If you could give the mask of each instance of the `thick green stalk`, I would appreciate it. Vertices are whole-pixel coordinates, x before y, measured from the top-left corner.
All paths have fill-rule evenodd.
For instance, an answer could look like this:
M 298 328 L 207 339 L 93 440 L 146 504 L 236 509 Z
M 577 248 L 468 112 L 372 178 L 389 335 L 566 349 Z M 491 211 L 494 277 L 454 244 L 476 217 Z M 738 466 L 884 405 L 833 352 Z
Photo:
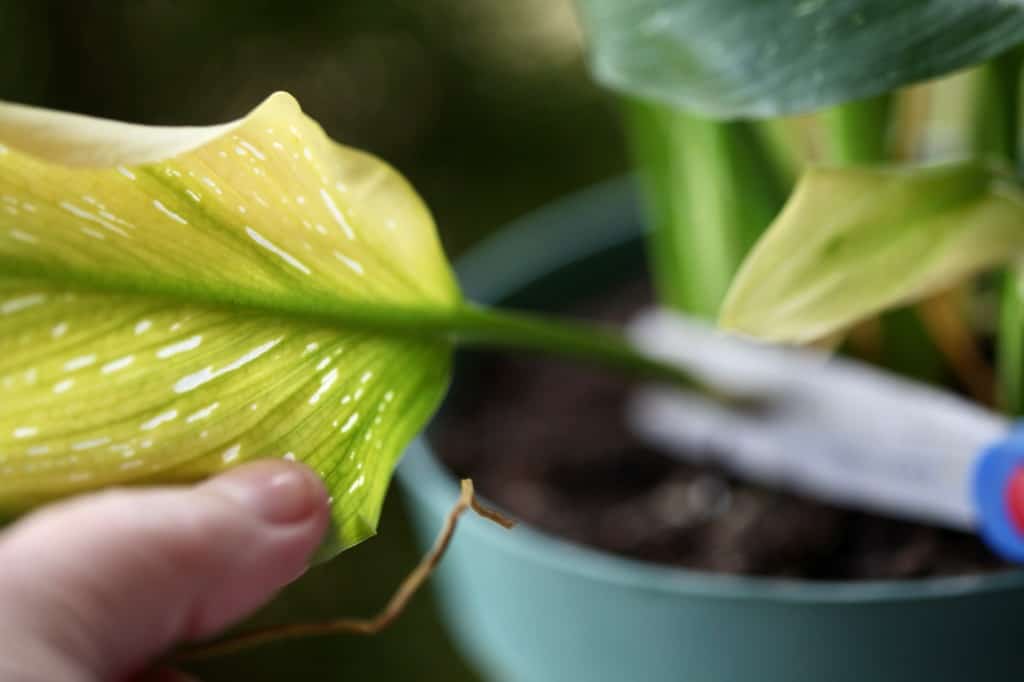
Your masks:
M 625 109 L 627 127 L 653 229 L 649 240 L 649 258 L 659 299 L 663 305 L 709 319 L 715 318 L 735 272 L 750 248 L 775 215 L 785 199 L 786 183 L 764 148 L 764 142 L 747 122 L 706 120 L 662 104 L 638 100 L 626 100 Z
M 809 157 L 809 150 L 802 139 L 801 123 L 787 118 L 770 118 L 756 121 L 751 124 L 754 132 L 763 147 L 766 156 L 770 161 L 787 196 L 799 178 Z
M 824 110 L 821 119 L 826 132 L 826 147 L 829 161 L 841 165 L 848 165 L 880 162 L 888 158 L 889 134 L 889 124 L 892 107 L 892 96 L 887 94 L 868 99 L 850 102 Z
M 974 125 L 974 149 L 977 154 L 1003 159 L 1017 174 L 1020 170 L 1020 84 L 1022 51 L 1014 50 L 986 64 L 981 71 Z M 1024 290 L 1024 269 L 1018 266 L 1008 268 L 1003 276 L 997 344 L 997 375 L 999 383 L 1000 403 L 1010 415 L 1024 415 Z
M 1013 51 L 986 64 L 979 71 L 975 95 L 974 123 L 972 131 L 972 151 L 978 155 L 997 158 L 1015 166 L 1019 159 L 1019 112 L 1021 51 Z
M 1021 416 L 1024 412 L 1024 305 L 1020 288 L 1024 280 L 1024 274 L 1020 267 L 1008 268 L 1003 276 L 999 315 L 997 346 L 997 377 L 999 384 L 999 402 L 1005 412 L 1014 416 Z
M 889 93 L 872 98 L 850 102 L 822 111 L 821 119 L 825 133 L 826 153 L 830 162 L 839 165 L 873 164 L 891 160 L 891 118 L 895 98 Z M 920 319 L 910 310 L 897 310 L 882 315 L 880 319 L 881 340 L 878 361 L 882 366 L 922 380 L 935 381 L 943 375 L 944 362 L 928 335 Z

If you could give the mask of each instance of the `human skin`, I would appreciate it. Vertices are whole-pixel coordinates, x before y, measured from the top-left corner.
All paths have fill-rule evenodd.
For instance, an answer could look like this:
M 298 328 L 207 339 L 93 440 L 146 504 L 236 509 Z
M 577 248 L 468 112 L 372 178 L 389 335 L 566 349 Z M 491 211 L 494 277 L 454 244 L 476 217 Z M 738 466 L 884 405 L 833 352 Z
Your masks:
M 269 600 L 277 590 L 302 574 L 328 526 L 328 496 L 318 476 L 300 464 L 269 460 L 242 466 L 195 486 L 110 490 L 42 508 L 0 533 L 0 682 L 116 682 L 189 679 L 167 668 L 154 669 L 154 663 L 178 645 L 215 636 Z

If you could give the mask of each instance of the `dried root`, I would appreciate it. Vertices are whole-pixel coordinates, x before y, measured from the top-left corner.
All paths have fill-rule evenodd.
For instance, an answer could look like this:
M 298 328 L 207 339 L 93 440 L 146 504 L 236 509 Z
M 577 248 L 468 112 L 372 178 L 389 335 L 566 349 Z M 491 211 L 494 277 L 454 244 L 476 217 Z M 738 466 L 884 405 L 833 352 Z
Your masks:
M 187 649 L 175 656 L 175 662 L 193 661 L 219 656 L 277 640 L 341 634 L 372 635 L 384 630 L 399 618 L 412 598 L 429 578 L 445 554 L 454 535 L 459 519 L 466 511 L 471 509 L 480 516 L 507 528 L 513 527 L 515 522 L 480 504 L 475 495 L 472 480 L 464 479 L 461 483 L 461 495 L 447 516 L 444 524 L 433 546 L 416 567 L 403 581 L 385 606 L 376 616 L 366 619 L 338 619 L 321 622 L 278 625 L 242 633 L 225 639 Z

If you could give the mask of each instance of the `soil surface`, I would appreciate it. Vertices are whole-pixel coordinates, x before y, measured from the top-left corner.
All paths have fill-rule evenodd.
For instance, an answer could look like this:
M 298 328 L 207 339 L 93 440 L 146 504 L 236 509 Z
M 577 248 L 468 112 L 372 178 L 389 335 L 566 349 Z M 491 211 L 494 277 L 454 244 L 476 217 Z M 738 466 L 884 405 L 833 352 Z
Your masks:
M 471 476 L 481 493 L 523 521 L 570 540 L 634 558 L 714 572 L 826 580 L 890 579 L 986 572 L 1006 567 L 974 536 L 848 510 L 740 481 L 715 467 L 682 462 L 646 447 L 629 432 L 623 416 L 631 385 L 620 376 L 564 363 L 506 356 L 485 361 L 475 357 L 470 401 L 457 397 L 432 432 L 432 440 L 450 468 L 460 476 Z M 644 287 L 633 287 L 596 305 L 582 306 L 580 315 L 620 323 L 651 298 Z

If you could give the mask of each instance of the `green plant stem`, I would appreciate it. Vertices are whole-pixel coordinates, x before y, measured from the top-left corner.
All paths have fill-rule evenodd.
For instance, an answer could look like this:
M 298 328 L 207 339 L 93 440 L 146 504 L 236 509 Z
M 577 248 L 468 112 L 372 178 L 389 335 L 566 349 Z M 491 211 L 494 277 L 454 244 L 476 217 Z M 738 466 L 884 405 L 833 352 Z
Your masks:
M 747 121 L 711 121 L 662 104 L 634 99 L 624 101 L 626 125 L 652 227 L 648 251 L 656 289 L 661 304 L 704 318 L 713 319 L 744 256 L 781 207 L 787 191 L 785 176 L 774 164 L 762 138 Z
M 684 388 L 722 396 L 676 366 L 656 359 L 636 349 L 618 333 L 595 325 L 483 307 L 468 302 L 451 317 L 451 329 L 457 345 L 519 349 L 583 361 L 641 378 L 659 380 Z
M 993 60 L 982 68 L 975 114 L 973 144 L 976 153 L 1003 159 L 1016 174 L 1020 172 L 1020 84 L 1022 53 L 1019 48 Z M 1003 274 L 997 344 L 997 376 L 999 383 L 1000 403 L 1007 413 L 1017 416 L 1024 414 L 1024 290 L 1024 269 L 1017 266 L 1008 268 Z
M 1019 159 L 1019 106 L 1020 86 L 1019 81 L 1022 53 L 1014 50 L 980 67 L 975 95 L 974 124 L 972 131 L 972 151 L 977 155 L 998 158 L 1015 167 Z
M 848 102 L 825 110 L 820 114 L 825 136 L 825 148 L 828 160 L 836 165 L 877 164 L 891 159 L 892 133 L 891 121 L 894 107 L 894 96 L 890 93 L 866 99 Z M 912 310 L 894 310 L 879 317 L 880 341 L 877 360 L 882 366 L 920 380 L 937 381 L 944 375 L 944 362 L 931 340 L 922 322 Z
M 769 118 L 752 122 L 753 131 L 763 146 L 766 158 L 770 159 L 778 179 L 781 183 L 787 196 L 797 182 L 810 155 L 806 144 L 802 138 L 801 123 L 785 118 Z
M 892 107 L 892 96 L 887 94 L 867 99 L 850 102 L 824 110 L 822 114 L 822 120 L 826 133 L 826 149 L 830 161 L 842 165 L 847 165 L 879 162 L 888 158 L 889 124 Z
M 997 339 L 997 378 L 999 386 L 999 404 L 1006 413 L 1013 416 L 1021 416 L 1024 412 L 1024 305 L 1020 288 L 1024 280 L 1024 274 L 1020 267 L 1011 267 L 1004 272 L 1002 278 Z

